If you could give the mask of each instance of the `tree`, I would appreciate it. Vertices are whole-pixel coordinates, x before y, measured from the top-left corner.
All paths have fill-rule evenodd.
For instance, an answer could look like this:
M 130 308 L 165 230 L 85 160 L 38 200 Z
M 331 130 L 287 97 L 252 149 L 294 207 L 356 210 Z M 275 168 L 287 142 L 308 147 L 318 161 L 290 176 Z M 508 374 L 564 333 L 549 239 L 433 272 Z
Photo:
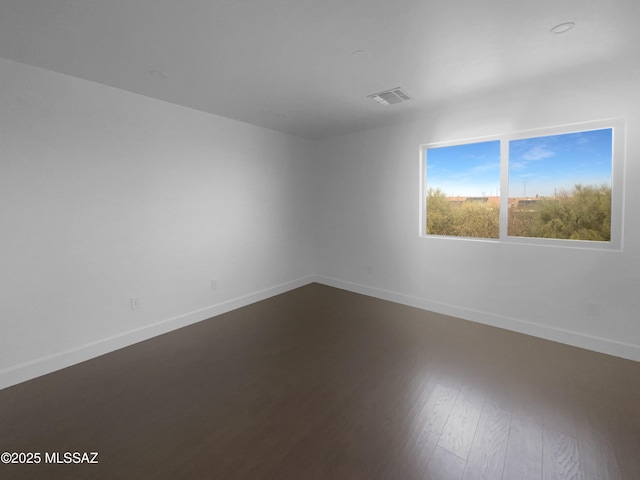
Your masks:
M 427 202 L 427 234 L 487 238 L 499 238 L 499 208 L 483 203 L 474 203 L 468 202 L 452 203 L 440 189 L 429 188 Z
M 513 207 L 509 209 L 508 235 L 537 238 L 549 238 L 596 241 L 609 241 L 611 234 L 611 187 L 607 185 L 596 186 L 576 184 L 570 192 L 563 191 L 555 198 L 539 198 L 535 203 L 524 208 Z M 461 202 L 453 202 L 439 189 L 429 188 L 427 199 L 427 234 L 487 238 L 499 238 L 499 208 L 486 203 L 465 201 Z
M 562 191 L 556 200 L 542 200 L 536 208 L 536 218 L 530 236 L 542 238 L 551 238 L 598 241 L 610 241 L 611 226 L 611 187 L 607 185 L 596 186 L 576 184 L 571 192 Z
M 446 194 L 439 189 L 429 188 L 427 200 L 427 234 L 446 235 L 453 235 L 452 225 L 451 204 L 446 198 Z

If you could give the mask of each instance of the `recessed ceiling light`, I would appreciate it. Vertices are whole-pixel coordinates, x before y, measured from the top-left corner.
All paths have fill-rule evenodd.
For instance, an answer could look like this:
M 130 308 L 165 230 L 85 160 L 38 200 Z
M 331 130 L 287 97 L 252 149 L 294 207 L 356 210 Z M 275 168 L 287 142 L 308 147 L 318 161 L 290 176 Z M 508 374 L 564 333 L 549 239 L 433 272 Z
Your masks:
M 575 23 L 573 22 L 564 22 L 551 28 L 550 33 L 555 34 L 560 34 L 565 33 L 571 30 L 575 27 Z

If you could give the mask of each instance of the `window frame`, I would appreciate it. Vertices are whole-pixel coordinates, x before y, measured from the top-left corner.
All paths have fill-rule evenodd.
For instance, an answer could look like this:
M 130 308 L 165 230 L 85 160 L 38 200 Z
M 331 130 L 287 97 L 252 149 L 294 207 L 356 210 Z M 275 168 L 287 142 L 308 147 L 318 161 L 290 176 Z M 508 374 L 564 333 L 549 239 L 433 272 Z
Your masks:
M 576 123 L 517 131 L 499 134 L 445 141 L 432 142 L 420 145 L 419 184 L 420 199 L 419 208 L 419 237 L 427 239 L 450 240 L 543 246 L 611 251 L 622 251 L 624 208 L 624 178 L 626 158 L 626 120 L 617 118 Z M 611 230 L 610 241 L 606 242 L 588 240 L 558 239 L 508 236 L 509 169 L 509 141 L 556 135 L 592 131 L 601 129 L 612 129 L 611 200 Z M 426 229 L 427 222 L 426 201 L 428 189 L 427 168 L 427 149 L 432 148 L 444 147 L 491 141 L 500 140 L 500 193 L 499 238 L 468 237 L 427 234 Z

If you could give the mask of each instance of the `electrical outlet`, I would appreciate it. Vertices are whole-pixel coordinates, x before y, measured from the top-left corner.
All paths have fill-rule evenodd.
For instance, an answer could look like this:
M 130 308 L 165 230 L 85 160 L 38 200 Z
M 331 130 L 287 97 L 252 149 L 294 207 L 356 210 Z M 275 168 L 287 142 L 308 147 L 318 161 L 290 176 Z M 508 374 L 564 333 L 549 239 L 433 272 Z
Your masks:
M 213 290 L 217 290 L 218 288 L 218 279 L 212 279 L 210 283 L 210 288 Z
M 140 297 L 132 297 L 130 301 L 131 303 L 131 310 L 137 310 L 141 308 L 141 301 Z

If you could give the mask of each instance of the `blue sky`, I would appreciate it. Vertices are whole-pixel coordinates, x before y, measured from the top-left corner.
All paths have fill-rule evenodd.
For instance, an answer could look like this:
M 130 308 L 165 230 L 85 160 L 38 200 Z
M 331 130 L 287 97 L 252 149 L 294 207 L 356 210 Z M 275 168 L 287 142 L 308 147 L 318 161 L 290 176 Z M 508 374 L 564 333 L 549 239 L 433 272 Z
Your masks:
M 509 196 L 553 196 L 556 190 L 571 190 L 574 184 L 611 184 L 612 166 L 612 129 L 597 130 L 509 141 Z M 497 195 L 500 182 L 500 146 L 498 140 L 487 142 L 427 149 L 427 186 L 441 189 L 449 196 L 466 196 Z
M 497 195 L 500 185 L 500 141 L 495 141 L 431 148 L 427 149 L 427 187 L 439 188 L 449 196 L 468 196 Z
M 524 196 L 525 185 L 527 196 L 552 196 L 555 190 L 571 190 L 574 184 L 592 185 L 611 184 L 612 168 L 612 129 L 604 129 L 590 131 L 510 141 L 509 184 L 510 196 Z

